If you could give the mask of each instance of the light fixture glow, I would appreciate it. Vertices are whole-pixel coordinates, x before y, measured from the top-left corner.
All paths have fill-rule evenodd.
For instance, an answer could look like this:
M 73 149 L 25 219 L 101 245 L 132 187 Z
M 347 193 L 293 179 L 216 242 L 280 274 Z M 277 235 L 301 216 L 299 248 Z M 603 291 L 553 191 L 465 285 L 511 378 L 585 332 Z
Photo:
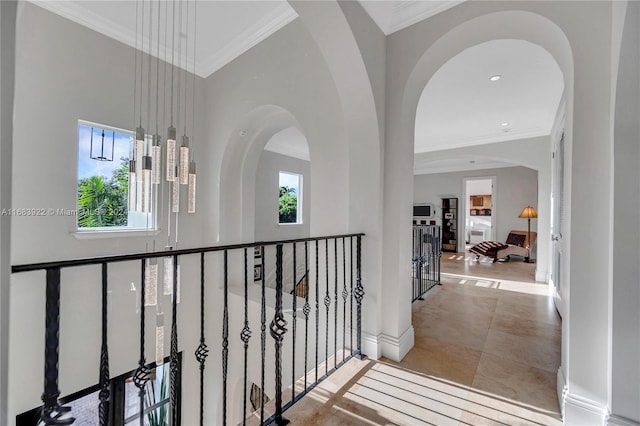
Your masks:
M 163 263 L 163 295 L 171 295 L 173 292 L 173 257 L 169 256 L 164 258 Z
M 194 161 L 191 161 L 189 166 L 188 185 L 188 213 L 195 213 L 196 197 L 196 166 Z
M 136 211 L 136 192 L 135 188 L 136 184 L 136 164 L 135 160 L 129 160 L 129 175 L 128 196 L 129 194 L 128 203 L 128 211 Z
M 175 127 L 171 126 L 168 129 L 167 143 L 166 166 L 166 177 L 167 181 L 175 181 L 175 172 L 176 160 L 175 156 L 176 146 L 176 131 Z
M 172 212 L 175 213 L 179 213 L 179 181 L 176 176 L 177 172 L 178 171 L 174 169 L 174 180 L 171 182 L 172 186 Z
M 158 267 L 157 259 L 148 259 L 145 274 L 145 306 L 155 306 L 157 303 L 157 289 Z
M 182 135 L 182 143 L 180 147 L 179 177 L 180 183 L 182 185 L 188 184 L 189 166 L 189 139 L 186 135 Z
M 494 75 L 490 77 L 490 81 L 495 82 L 501 79 L 503 77 L 500 75 Z
M 164 313 L 157 313 L 156 318 L 156 366 L 161 365 L 164 361 Z
M 152 163 L 151 167 L 152 173 L 152 184 L 157 185 L 161 182 L 161 157 L 160 136 L 154 133 L 152 141 L 152 153 L 151 151 Z
M 148 156 L 143 156 L 142 178 L 141 185 L 141 210 L 144 214 L 150 211 L 151 186 L 152 172 L 151 168 L 152 166 L 152 157 Z
M 502 122 L 501 125 L 503 127 L 505 127 L 509 125 L 509 123 L 507 122 Z
M 137 182 L 142 182 L 142 172 L 143 160 L 142 158 L 145 154 L 145 139 L 144 141 L 145 133 L 144 128 L 140 127 L 137 127 L 136 130 L 135 153 L 134 154 L 136 162 L 136 176 Z

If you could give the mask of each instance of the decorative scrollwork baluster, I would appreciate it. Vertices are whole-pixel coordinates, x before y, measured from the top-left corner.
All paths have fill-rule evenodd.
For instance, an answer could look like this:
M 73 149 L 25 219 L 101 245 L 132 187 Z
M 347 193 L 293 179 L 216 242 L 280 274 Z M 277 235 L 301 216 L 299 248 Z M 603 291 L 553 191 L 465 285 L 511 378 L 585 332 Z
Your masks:
M 134 385 L 138 388 L 139 402 L 139 418 L 140 424 L 144 424 L 144 403 L 145 387 L 150 375 L 150 371 L 146 365 L 144 345 L 145 345 L 145 291 L 146 259 L 141 259 L 141 276 L 140 287 L 141 291 L 140 302 L 140 347 L 138 367 L 134 373 L 133 378 Z
M 195 352 L 195 358 L 199 364 L 200 376 L 200 393 L 199 418 L 200 426 L 204 426 L 204 379 L 205 361 L 208 356 L 209 350 L 205 342 L 205 274 L 204 270 L 205 266 L 205 254 L 201 252 L 200 267 L 200 342 Z
M 361 236 L 358 234 L 357 239 L 356 268 L 356 287 L 354 291 L 357 304 L 357 340 L 356 338 L 357 349 L 356 358 L 363 360 L 367 356 L 362 353 L 361 343 L 362 337 L 361 329 L 362 321 L 362 301 L 365 293 L 362 285 L 361 270 Z
M 44 391 L 42 395 L 42 400 L 44 404 L 41 414 L 41 420 L 47 425 L 65 426 L 72 424 L 76 419 L 72 417 L 61 417 L 72 410 L 68 407 L 61 406 L 58 400 L 60 393 L 58 386 L 59 364 L 59 340 L 60 318 L 60 268 L 51 268 L 46 270 L 46 291 L 45 314 L 45 362 Z
M 102 337 L 100 363 L 100 373 L 99 382 L 100 386 L 99 399 L 99 422 L 100 426 L 105 426 L 109 424 L 109 417 L 110 393 L 109 388 L 110 384 L 109 361 L 107 339 L 107 301 L 108 293 L 107 270 L 107 263 L 102 263 L 101 267 L 102 279 L 102 313 L 102 324 L 101 335 Z
M 246 425 L 247 413 L 247 375 L 248 353 L 249 342 L 251 335 L 251 331 L 249 327 L 248 314 L 248 252 L 247 248 L 244 248 L 244 326 L 241 332 L 240 337 L 244 344 L 244 375 L 243 398 L 243 425 Z
M 282 262 L 283 247 L 281 243 L 276 246 L 276 300 L 274 317 L 270 325 L 270 334 L 275 343 L 275 389 L 276 409 L 274 422 L 278 425 L 285 425 L 290 422 L 282 416 L 282 364 L 281 353 L 282 343 L 287 330 L 286 326 L 288 322 L 284 319 L 283 312 L 283 285 Z

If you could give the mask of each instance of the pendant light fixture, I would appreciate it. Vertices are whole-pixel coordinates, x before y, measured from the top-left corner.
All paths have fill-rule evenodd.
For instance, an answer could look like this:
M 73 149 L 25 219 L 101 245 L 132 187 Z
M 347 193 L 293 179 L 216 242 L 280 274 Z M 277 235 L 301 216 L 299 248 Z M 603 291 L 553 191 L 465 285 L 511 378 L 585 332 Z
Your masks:
M 196 166 L 195 161 L 191 161 L 189 166 L 188 185 L 188 213 L 195 213 L 196 199 Z
M 158 263 L 156 258 L 148 259 L 145 271 L 145 306 L 155 306 L 157 303 L 157 287 L 158 267 Z
M 188 185 L 189 163 L 189 137 L 183 134 L 182 139 L 182 143 L 180 147 L 179 179 L 181 185 Z
M 97 147 L 94 154 L 94 128 L 91 128 L 90 147 L 90 158 L 95 160 L 102 161 L 113 161 L 114 150 L 115 142 L 115 132 L 112 131 L 112 139 L 111 144 L 110 157 L 105 151 L 105 131 L 106 130 L 102 129 L 101 134 L 101 140 L 99 154 Z
M 156 366 L 160 366 L 164 361 L 164 312 L 157 312 L 156 317 Z

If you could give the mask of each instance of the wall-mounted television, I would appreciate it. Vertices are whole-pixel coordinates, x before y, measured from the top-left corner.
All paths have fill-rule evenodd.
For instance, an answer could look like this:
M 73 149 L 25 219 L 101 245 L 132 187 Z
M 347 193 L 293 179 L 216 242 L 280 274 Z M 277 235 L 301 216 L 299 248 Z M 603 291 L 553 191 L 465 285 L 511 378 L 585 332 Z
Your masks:
M 413 206 L 413 216 L 416 217 L 431 217 L 435 214 L 434 209 L 432 204 L 417 204 Z

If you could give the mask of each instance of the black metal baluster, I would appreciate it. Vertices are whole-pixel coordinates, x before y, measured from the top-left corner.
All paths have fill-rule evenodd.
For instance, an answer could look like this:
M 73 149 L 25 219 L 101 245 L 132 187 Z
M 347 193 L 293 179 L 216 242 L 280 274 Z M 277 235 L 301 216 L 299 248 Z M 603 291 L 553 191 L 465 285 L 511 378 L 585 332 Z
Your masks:
M 315 287 L 315 382 L 319 381 L 318 380 L 318 368 L 319 346 L 319 283 L 319 240 L 315 240 L 315 270 L 316 274 Z
M 308 256 L 308 243 L 309 242 L 305 241 L 305 273 L 304 277 L 305 281 L 305 303 L 303 308 L 303 312 L 305 316 L 305 350 L 304 373 L 304 385 L 305 393 L 307 390 L 307 384 L 308 362 L 308 323 L 310 310 L 311 310 L 309 302 L 309 285 L 310 279 L 309 279 Z
M 334 369 L 337 365 L 337 342 L 338 332 L 337 328 L 338 320 L 338 266 L 337 243 L 337 238 L 334 238 Z
M 108 351 L 107 338 L 107 299 L 108 295 L 107 268 L 107 263 L 102 263 L 101 267 L 102 281 L 102 329 L 101 331 L 102 337 L 100 363 L 100 373 L 99 382 L 100 386 L 99 399 L 99 420 L 100 426 L 107 426 L 109 423 L 109 415 L 110 397 L 109 384 L 110 380 Z
M 223 320 L 223 328 L 222 335 L 223 339 L 222 346 L 222 359 L 223 381 L 223 424 L 227 425 L 227 385 L 228 363 L 228 323 L 229 319 L 228 310 L 228 251 L 224 249 L 224 297 Z
M 362 301 L 364 294 L 364 290 L 362 285 L 361 272 L 361 237 L 359 234 L 357 237 L 356 270 L 356 281 L 355 296 L 357 304 L 357 340 L 356 338 L 357 349 L 356 358 L 361 360 L 367 357 L 362 352 L 361 345 Z
M 205 265 L 204 252 L 202 252 L 200 262 L 200 311 L 200 343 L 195 352 L 196 359 L 199 364 L 200 374 L 200 401 L 199 412 L 200 426 L 204 425 L 203 416 L 204 418 L 204 376 L 205 362 L 209 352 L 208 348 L 205 342 L 205 289 L 204 285 L 205 281 L 205 274 L 204 269 Z
M 72 417 L 64 418 L 60 418 L 60 414 L 70 412 L 70 408 L 61 406 L 58 400 L 60 393 L 58 386 L 59 364 L 59 340 L 60 318 L 60 268 L 51 268 L 46 270 L 45 342 L 44 391 L 41 398 L 44 404 L 41 414 L 41 420 L 47 425 L 71 425 L 76 419 Z
M 270 333 L 275 343 L 275 388 L 276 408 L 274 422 L 277 425 L 285 425 L 290 422 L 282 416 L 282 367 L 281 350 L 287 323 L 283 316 L 282 300 L 283 286 L 282 261 L 283 247 L 281 243 L 276 246 L 276 295 L 275 314 L 270 326 Z
M 343 270 L 343 289 L 342 293 L 343 301 L 343 344 L 342 349 L 343 361 L 345 360 L 346 344 L 346 303 L 348 295 L 348 292 L 346 288 L 346 252 L 345 237 L 342 238 Z
M 179 425 L 178 418 L 178 408 L 177 404 L 178 394 L 179 369 L 178 348 L 177 321 L 178 275 L 178 255 L 173 255 L 173 272 L 172 305 L 172 320 L 171 333 L 170 356 L 170 400 L 171 416 L 172 420 L 171 424 L 175 426 Z
M 349 321 L 350 335 L 350 353 L 353 354 L 353 310 L 353 306 L 354 294 L 353 296 L 354 284 L 353 280 L 354 274 L 354 261 L 353 257 L 354 253 L 353 246 L 353 236 L 350 236 L 350 317 Z
M 292 300 L 292 383 L 291 387 L 292 391 L 292 402 L 296 401 L 295 400 L 295 361 L 296 357 L 295 355 L 296 343 L 297 301 L 297 273 L 296 275 L 297 261 L 296 244 L 294 241 L 293 246 L 293 278 L 294 288 Z
M 325 336 L 325 374 L 329 373 L 328 372 L 328 367 L 329 361 L 328 357 L 329 339 L 329 311 L 330 307 L 331 299 L 329 295 L 329 266 L 328 243 L 328 239 L 325 239 L 325 266 L 326 282 L 324 303 L 326 308 L 325 323 L 326 321 Z
M 248 252 L 247 248 L 244 248 L 244 326 L 241 332 L 241 339 L 244 344 L 244 382 L 243 393 L 244 397 L 243 400 L 243 425 L 246 425 L 247 411 L 247 374 L 248 352 L 249 340 L 251 336 L 251 331 L 249 327 L 248 316 L 248 271 L 247 273 L 248 265 Z
M 261 389 L 260 402 L 261 406 L 260 415 L 260 423 L 264 424 L 264 404 L 265 372 L 266 335 L 266 306 L 265 283 L 266 270 L 265 267 L 265 259 L 266 255 L 264 246 L 261 246 L 260 252 L 262 256 L 261 259 L 261 269 L 262 273 L 261 282 Z
M 145 366 L 146 362 L 144 353 L 145 337 L 145 286 L 146 264 L 145 258 L 141 260 L 140 303 L 140 356 L 138 366 L 134 374 L 133 379 L 134 384 L 139 390 L 139 420 L 141 425 L 144 424 L 144 397 L 146 384 L 149 378 L 150 370 Z

